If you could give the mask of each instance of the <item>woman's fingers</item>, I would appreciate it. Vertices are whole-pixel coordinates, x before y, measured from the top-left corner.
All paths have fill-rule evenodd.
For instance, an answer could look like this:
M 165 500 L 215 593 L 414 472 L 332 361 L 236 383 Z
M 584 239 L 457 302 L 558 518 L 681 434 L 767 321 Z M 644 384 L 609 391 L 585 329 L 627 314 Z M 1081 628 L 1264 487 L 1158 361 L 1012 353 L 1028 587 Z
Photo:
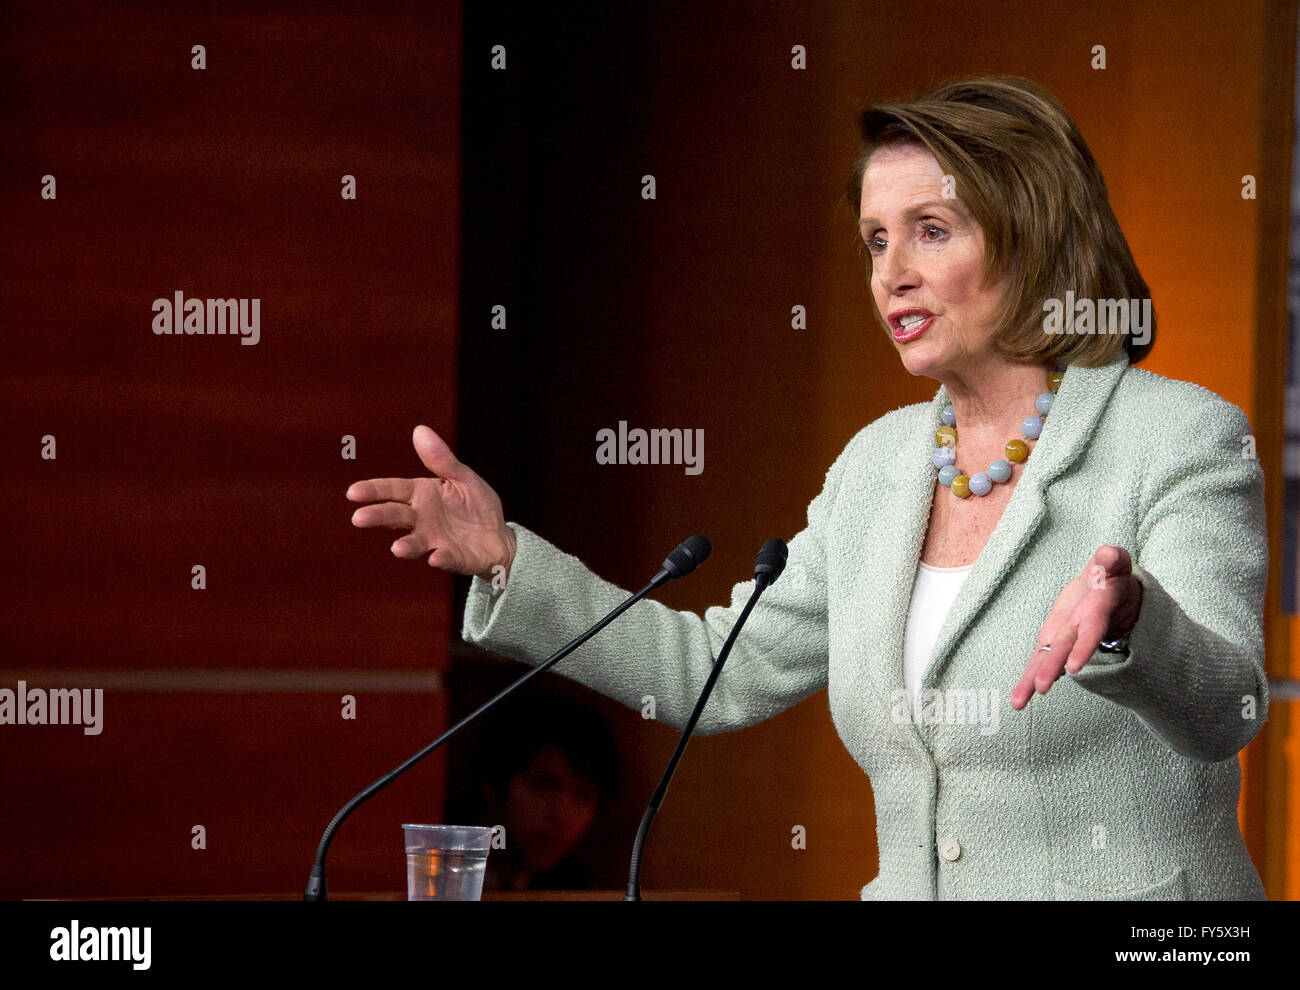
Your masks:
M 1101 545 L 1094 554 L 1086 569 L 1089 589 L 1105 589 L 1111 580 L 1127 577 L 1132 571 L 1132 558 L 1124 547 L 1112 545 Z
M 1040 629 L 1038 648 L 1029 660 L 1020 680 L 1011 693 L 1011 706 L 1018 710 L 1026 705 L 1034 693 L 1046 694 L 1064 673 L 1076 674 L 1087 664 L 1110 625 L 1121 587 L 1111 579 L 1128 577 L 1131 572 L 1131 558 L 1122 547 L 1102 546 L 1094 554 L 1082 575 L 1063 589 L 1047 620 Z
M 1077 578 L 1063 588 L 1049 615 L 1040 628 L 1038 639 L 1038 648 L 1053 644 L 1056 632 L 1065 626 L 1077 603 L 1086 592 Z M 1017 710 L 1024 707 L 1037 688 L 1038 678 L 1044 658 L 1065 655 L 1060 653 L 1061 648 L 1058 644 L 1050 651 L 1036 650 L 1029 660 L 1020 680 L 1012 692 L 1010 705 Z M 1053 671 L 1051 681 L 1060 675 Z
M 1051 650 L 1038 652 L 1039 662 L 1034 679 L 1034 690 L 1041 694 L 1046 694 L 1061 675 L 1067 659 L 1076 639 L 1076 630 L 1068 624 L 1060 628 L 1057 634 L 1050 642 Z
M 414 490 L 414 479 L 392 478 L 378 478 L 355 482 L 347 489 L 346 496 L 351 501 L 373 502 L 380 501 L 409 502 Z
M 374 503 L 355 510 L 351 521 L 358 527 L 387 527 L 411 531 L 391 544 L 392 553 L 402 559 L 415 559 L 427 554 L 430 566 L 458 573 L 481 574 L 498 562 L 508 567 L 514 552 L 514 539 L 504 520 L 499 497 L 473 470 L 459 462 L 447 444 L 432 429 L 422 425 L 413 430 L 412 442 L 421 460 L 433 477 L 410 478 L 377 478 L 356 482 L 346 490 L 350 501 Z
M 1115 545 L 1107 545 L 1099 549 L 1099 553 L 1105 552 L 1105 566 L 1108 573 L 1111 577 L 1123 577 L 1132 573 L 1132 557 L 1124 547 Z
M 1091 609 L 1080 621 L 1076 638 L 1066 668 L 1069 673 L 1076 674 L 1088 663 L 1104 635 L 1107 627 L 1107 618 L 1101 614 L 1101 609 Z
M 1032 680 L 1034 690 L 1045 695 L 1064 673 L 1076 674 L 1090 660 L 1106 630 L 1110 612 L 1109 597 L 1093 596 L 1082 600 L 1071 613 L 1069 620 L 1058 627 L 1055 635 L 1046 643 L 1040 641 L 1040 645 L 1050 645 L 1051 650 L 1035 652 L 1038 660 Z
M 429 550 L 428 546 L 420 535 L 416 533 L 411 533 L 395 541 L 391 547 L 392 554 L 401 559 L 417 559 Z
M 416 511 L 409 504 L 391 501 L 375 505 L 369 505 L 359 508 L 353 513 L 352 520 L 353 525 L 362 528 L 382 526 L 390 528 L 415 529 L 417 518 Z
M 429 427 L 421 425 L 415 428 L 412 437 L 413 445 L 423 464 L 436 476 L 450 480 L 465 480 L 466 469 L 456 458 L 447 444 Z
M 1044 654 L 1037 651 L 1028 662 L 1020 680 L 1011 693 L 1010 703 L 1012 708 L 1018 710 L 1024 708 L 1034 691 L 1035 678 L 1041 662 L 1041 658 Z
M 1088 593 L 1088 588 L 1083 579 L 1081 575 L 1068 583 L 1061 591 L 1049 614 L 1040 627 L 1038 646 L 1050 644 L 1055 633 L 1069 618 L 1078 604 Z
M 430 555 L 428 561 L 429 566 L 446 570 L 459 571 L 459 557 L 447 548 L 438 547 Z

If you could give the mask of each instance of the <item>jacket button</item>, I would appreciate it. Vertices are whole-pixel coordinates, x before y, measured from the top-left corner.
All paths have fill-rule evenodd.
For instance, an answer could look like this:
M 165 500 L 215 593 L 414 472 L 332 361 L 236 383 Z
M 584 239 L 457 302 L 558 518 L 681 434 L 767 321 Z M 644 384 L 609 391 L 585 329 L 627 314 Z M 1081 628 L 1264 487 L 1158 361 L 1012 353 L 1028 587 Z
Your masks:
M 947 861 L 955 861 L 961 854 L 961 847 L 955 839 L 947 838 L 940 841 L 938 848 L 939 853 L 942 858 Z

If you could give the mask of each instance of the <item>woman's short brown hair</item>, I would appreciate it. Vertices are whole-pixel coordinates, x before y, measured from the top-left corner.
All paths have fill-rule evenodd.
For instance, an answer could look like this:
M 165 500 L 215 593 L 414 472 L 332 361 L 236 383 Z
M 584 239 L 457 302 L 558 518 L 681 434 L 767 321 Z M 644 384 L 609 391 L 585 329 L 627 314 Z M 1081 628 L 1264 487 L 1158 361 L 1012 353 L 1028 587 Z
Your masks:
M 1150 295 L 1110 205 L 1103 176 L 1073 120 L 1052 93 L 1025 78 L 1002 76 L 952 81 L 909 103 L 874 105 L 861 114 L 862 155 L 855 164 L 845 193 L 856 217 L 859 210 L 863 178 L 871 155 L 881 147 L 914 142 L 926 147 L 956 184 L 957 196 L 980 224 L 985 238 L 985 283 L 1005 272 L 1009 277 L 1008 290 L 997 316 L 996 350 L 1011 359 L 1097 366 L 1106 363 L 1124 347 L 1132 365 L 1142 360 L 1155 343 L 1155 313 L 1151 311 L 1149 340 L 1138 344 L 1131 333 L 1047 333 L 1044 328 L 1044 302 L 1055 299 L 1064 307 L 1067 290 L 1078 300 L 1148 300 Z M 872 259 L 864 247 L 869 280 Z M 877 308 L 877 318 L 889 330 Z

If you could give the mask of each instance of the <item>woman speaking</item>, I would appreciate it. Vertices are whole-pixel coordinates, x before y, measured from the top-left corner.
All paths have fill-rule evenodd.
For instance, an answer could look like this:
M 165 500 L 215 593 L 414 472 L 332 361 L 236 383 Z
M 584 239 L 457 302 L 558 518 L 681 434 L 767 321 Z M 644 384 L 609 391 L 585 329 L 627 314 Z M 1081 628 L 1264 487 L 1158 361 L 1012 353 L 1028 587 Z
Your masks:
M 1261 613 L 1267 565 L 1262 469 L 1248 452 L 1250 425 L 1240 409 L 1204 388 L 1135 368 L 1155 343 L 1149 293 L 1112 211 L 1102 175 L 1075 124 L 1052 94 L 1021 78 L 960 80 L 911 103 L 874 106 L 861 116 L 862 153 L 850 180 L 874 306 L 904 372 L 939 382 L 934 399 L 892 410 L 859 431 L 834 463 L 790 548 L 786 573 L 760 599 L 698 724 L 706 734 L 751 726 L 826 688 L 836 730 L 872 783 L 878 824 L 879 874 L 860 891 L 863 899 L 1262 899 L 1265 893 L 1237 825 L 1241 751 L 1267 716 Z M 433 478 L 361 480 L 349 488 L 355 526 L 410 530 L 391 546 L 395 556 L 474 576 L 462 631 L 468 642 L 534 664 L 620 603 L 628 595 L 505 514 L 495 492 L 426 427 L 416 428 L 413 444 Z M 753 584 L 746 582 L 701 616 L 644 600 L 565 660 L 562 673 L 636 709 L 651 694 L 661 720 L 682 726 Z

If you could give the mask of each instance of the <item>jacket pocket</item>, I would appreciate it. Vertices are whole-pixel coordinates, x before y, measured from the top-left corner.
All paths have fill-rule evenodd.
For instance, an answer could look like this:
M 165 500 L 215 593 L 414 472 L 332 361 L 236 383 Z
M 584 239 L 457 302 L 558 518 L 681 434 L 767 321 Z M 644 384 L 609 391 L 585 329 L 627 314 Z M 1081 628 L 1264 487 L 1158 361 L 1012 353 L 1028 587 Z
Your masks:
M 1055 900 L 1097 900 L 1132 901 L 1187 900 L 1187 888 L 1184 868 L 1179 868 L 1171 875 L 1162 880 L 1147 886 L 1131 889 L 1092 889 L 1070 885 L 1058 880 L 1053 881 Z

